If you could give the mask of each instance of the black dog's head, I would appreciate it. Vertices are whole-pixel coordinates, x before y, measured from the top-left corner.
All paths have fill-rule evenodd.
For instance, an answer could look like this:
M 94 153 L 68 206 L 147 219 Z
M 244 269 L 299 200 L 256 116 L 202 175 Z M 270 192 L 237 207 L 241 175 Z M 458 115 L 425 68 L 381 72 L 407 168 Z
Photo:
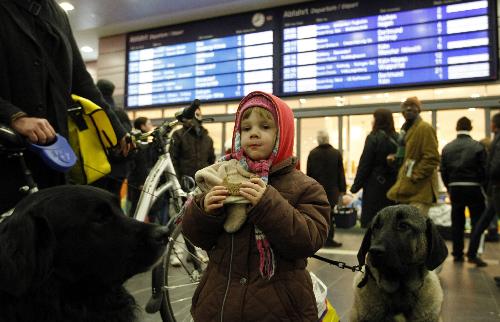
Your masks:
M 363 239 L 358 255 L 358 260 L 361 265 L 365 264 L 365 258 L 368 253 L 368 262 L 370 266 L 377 268 L 379 272 L 389 273 L 393 276 L 400 276 L 408 273 L 414 267 L 424 267 L 428 270 L 435 270 L 446 258 L 448 251 L 444 241 L 430 219 L 422 216 L 417 208 L 405 204 L 383 208 L 373 220 Z
M 167 241 L 167 230 L 155 225 L 142 223 L 125 216 L 121 209 L 117 198 L 104 190 L 87 186 L 63 186 L 42 190 L 27 197 L 19 203 L 11 217 L 0 225 L 0 291 L 16 296 L 21 296 L 40 287 L 49 280 L 68 287 L 78 286 L 83 291 L 100 290 L 121 285 L 126 280 L 137 273 L 147 270 L 161 255 Z

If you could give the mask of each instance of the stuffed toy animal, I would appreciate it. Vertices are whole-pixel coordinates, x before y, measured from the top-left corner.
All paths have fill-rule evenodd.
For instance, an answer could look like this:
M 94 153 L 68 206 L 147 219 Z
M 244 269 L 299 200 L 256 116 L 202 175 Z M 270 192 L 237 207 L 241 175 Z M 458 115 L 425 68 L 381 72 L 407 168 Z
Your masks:
M 227 216 L 224 226 L 225 232 L 232 233 L 238 231 L 246 220 L 247 216 L 247 207 L 250 202 L 239 194 L 239 190 L 242 183 L 247 181 L 251 178 L 258 176 L 244 169 L 236 158 L 226 161 L 222 161 L 197 171 L 195 175 L 195 180 L 198 186 L 203 193 L 207 193 L 213 186 L 224 186 L 229 190 L 229 195 L 224 202 L 224 207 L 226 208 Z

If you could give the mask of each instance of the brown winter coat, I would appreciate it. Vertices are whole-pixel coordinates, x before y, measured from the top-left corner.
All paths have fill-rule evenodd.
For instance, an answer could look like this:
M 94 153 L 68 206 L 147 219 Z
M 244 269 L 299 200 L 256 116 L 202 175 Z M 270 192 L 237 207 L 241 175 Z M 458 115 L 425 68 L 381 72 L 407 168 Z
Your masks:
M 295 160 L 290 158 L 271 168 L 268 186 L 260 202 L 248 211 L 248 221 L 234 234 L 225 233 L 223 227 L 225 215 L 216 216 L 206 214 L 203 210 L 203 195 L 197 198 L 186 210 L 183 220 L 183 229 L 185 236 L 195 244 L 208 251 L 210 261 L 206 271 L 193 297 L 191 312 L 195 321 L 318 321 L 317 310 L 310 277 L 306 269 L 307 258 L 315 253 L 324 243 L 327 236 L 330 208 L 324 189 L 317 182 L 295 169 Z M 259 270 L 259 254 L 255 243 L 254 224 L 261 229 L 269 240 L 276 257 L 276 272 L 270 280 L 262 279 Z
M 438 167 L 440 160 L 437 137 L 434 128 L 428 123 L 419 118 L 410 128 L 407 133 L 405 139 L 405 154 L 402 166 L 399 171 L 397 181 L 386 194 L 388 198 L 397 202 L 404 203 L 416 202 L 427 203 L 432 203 L 437 199 L 438 189 L 437 167 Z M 412 170 L 410 170 L 412 161 L 414 162 Z

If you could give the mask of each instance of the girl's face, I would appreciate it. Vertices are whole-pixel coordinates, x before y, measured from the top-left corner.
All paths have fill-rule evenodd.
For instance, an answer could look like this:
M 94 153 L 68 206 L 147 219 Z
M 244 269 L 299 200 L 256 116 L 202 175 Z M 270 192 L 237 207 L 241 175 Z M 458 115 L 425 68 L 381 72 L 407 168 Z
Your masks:
M 268 159 L 274 149 L 277 133 L 277 128 L 273 120 L 268 120 L 256 113 L 255 108 L 247 119 L 242 120 L 240 129 L 241 137 L 241 145 L 246 155 L 255 161 L 264 160 Z

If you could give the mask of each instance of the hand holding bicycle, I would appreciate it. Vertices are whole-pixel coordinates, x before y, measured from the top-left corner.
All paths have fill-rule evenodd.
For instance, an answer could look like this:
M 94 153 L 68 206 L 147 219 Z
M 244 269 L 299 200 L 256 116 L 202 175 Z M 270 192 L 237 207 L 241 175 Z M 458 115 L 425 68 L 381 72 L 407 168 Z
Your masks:
M 251 202 L 252 206 L 255 206 L 259 202 L 263 195 L 266 189 L 266 185 L 261 178 L 251 178 L 250 181 L 245 182 L 241 184 L 241 187 L 239 191 L 241 195 Z
M 229 194 L 229 193 L 226 187 L 222 186 L 215 186 L 205 195 L 204 202 L 204 211 L 209 214 L 214 214 L 215 211 L 223 207 L 223 203 Z
M 15 131 L 28 138 L 28 140 L 32 143 L 43 145 L 47 143 L 52 142 L 55 138 L 56 133 L 54 129 L 47 120 L 43 118 L 27 117 L 19 117 L 12 122 L 11 126 Z

